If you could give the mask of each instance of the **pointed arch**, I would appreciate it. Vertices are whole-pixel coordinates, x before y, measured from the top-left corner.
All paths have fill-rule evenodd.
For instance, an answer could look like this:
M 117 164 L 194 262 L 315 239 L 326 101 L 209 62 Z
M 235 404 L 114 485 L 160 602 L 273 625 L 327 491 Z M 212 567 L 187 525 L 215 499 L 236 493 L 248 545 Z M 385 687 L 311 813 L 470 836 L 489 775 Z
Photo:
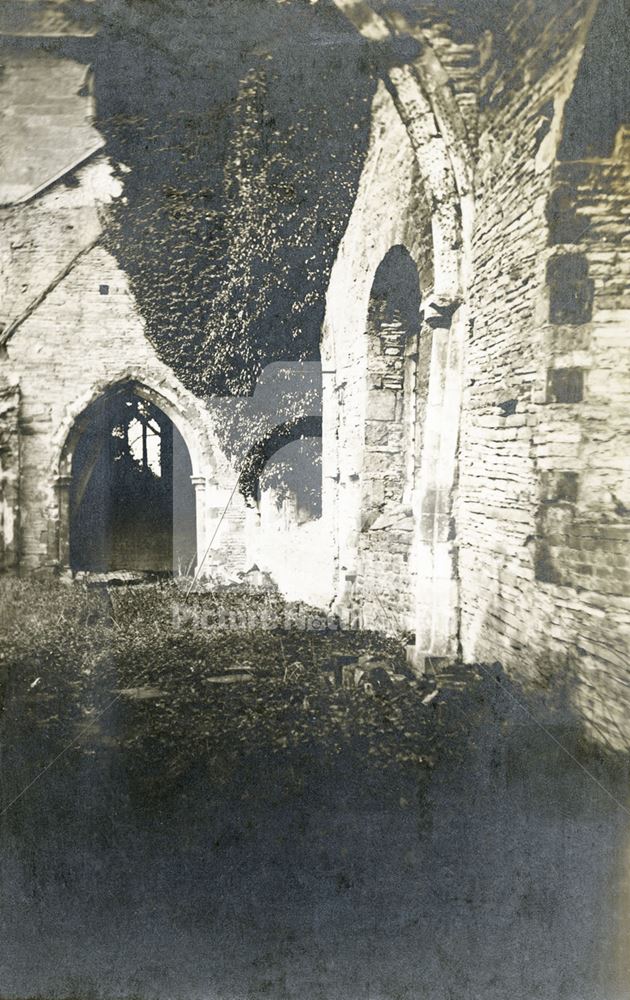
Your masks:
M 122 379 L 94 390 L 87 401 L 81 399 L 67 419 L 57 461 L 58 513 L 58 562 L 63 569 L 103 571 L 131 569 L 186 573 L 195 563 L 199 536 L 194 482 L 199 478 L 200 453 L 193 430 L 178 408 L 164 394 L 134 379 Z
M 192 474 L 196 476 L 204 474 L 203 444 L 199 439 L 200 435 L 193 427 L 192 423 L 184 414 L 183 409 L 171 395 L 140 380 L 134 372 L 129 372 L 93 386 L 89 392 L 75 401 L 74 405 L 69 408 L 65 420 L 56 437 L 57 446 L 55 462 L 55 474 L 62 477 L 70 474 L 72 461 L 73 449 L 81 433 L 83 417 L 95 403 L 126 389 L 133 391 L 137 396 L 156 406 L 170 419 L 181 435 L 189 451 L 193 470 Z

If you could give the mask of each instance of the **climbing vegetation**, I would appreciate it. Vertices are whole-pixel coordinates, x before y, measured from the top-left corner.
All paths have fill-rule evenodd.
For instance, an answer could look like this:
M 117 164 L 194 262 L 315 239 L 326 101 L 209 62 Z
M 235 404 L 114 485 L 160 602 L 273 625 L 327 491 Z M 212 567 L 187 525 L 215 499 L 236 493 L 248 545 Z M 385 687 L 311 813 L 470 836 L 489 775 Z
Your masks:
M 317 358 L 328 275 L 352 205 L 366 145 L 373 76 L 362 41 L 334 9 L 311 9 L 309 5 L 263 2 L 251 5 L 155 2 L 135 5 L 112 4 L 102 30 L 96 69 L 98 126 L 107 138 L 107 150 L 119 166 L 124 192 L 113 208 L 107 243 L 128 275 L 149 336 L 164 359 L 190 389 L 200 394 L 249 394 L 261 369 L 269 362 Z

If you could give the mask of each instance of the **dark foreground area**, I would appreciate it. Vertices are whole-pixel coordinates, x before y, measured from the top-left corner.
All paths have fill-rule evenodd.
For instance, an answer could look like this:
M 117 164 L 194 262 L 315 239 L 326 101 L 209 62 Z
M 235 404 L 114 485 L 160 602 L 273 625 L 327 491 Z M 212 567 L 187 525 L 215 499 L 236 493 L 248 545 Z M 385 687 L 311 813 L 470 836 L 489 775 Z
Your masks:
M 630 840 L 627 764 L 586 744 L 564 704 L 543 691 L 525 694 L 494 665 L 452 671 L 432 685 L 408 677 L 398 645 L 373 634 L 339 631 L 304 608 L 286 607 L 275 594 L 233 592 L 195 595 L 184 605 L 175 587 L 93 588 L 6 583 L 2 593 L 3 708 L 1 739 L 0 997 L 136 1000 L 423 1000 L 626 1000 L 630 995 L 627 958 Z

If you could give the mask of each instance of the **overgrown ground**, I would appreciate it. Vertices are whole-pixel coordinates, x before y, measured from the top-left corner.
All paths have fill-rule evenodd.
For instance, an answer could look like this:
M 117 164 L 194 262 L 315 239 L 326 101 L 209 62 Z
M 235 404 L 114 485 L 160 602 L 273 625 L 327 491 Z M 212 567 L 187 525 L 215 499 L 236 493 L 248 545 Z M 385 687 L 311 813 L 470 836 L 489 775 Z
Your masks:
M 337 630 L 310 609 L 285 605 L 275 594 L 229 590 L 183 599 L 174 586 L 96 590 L 13 581 L 3 584 L 2 863 L 0 997 L 126 998 L 364 1000 L 551 998 L 613 1000 L 629 997 L 620 967 L 628 797 L 626 765 L 586 744 L 563 702 L 519 690 L 497 667 L 481 666 L 450 677 L 434 697 L 432 686 L 406 677 L 400 646 L 376 634 Z M 338 687 L 333 667 L 354 654 L 371 669 L 367 686 Z

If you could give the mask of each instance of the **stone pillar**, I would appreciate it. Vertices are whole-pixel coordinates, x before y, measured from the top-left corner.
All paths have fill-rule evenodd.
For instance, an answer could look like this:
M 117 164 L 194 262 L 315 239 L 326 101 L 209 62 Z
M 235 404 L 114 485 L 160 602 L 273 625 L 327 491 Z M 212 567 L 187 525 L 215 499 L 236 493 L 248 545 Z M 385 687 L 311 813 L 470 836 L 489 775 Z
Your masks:
M 234 488 L 234 484 L 226 474 L 226 484 L 221 486 L 218 482 L 209 483 L 206 495 L 207 526 L 207 544 L 212 543 L 204 567 L 210 567 L 213 573 L 228 577 L 235 571 L 243 568 L 245 556 L 245 523 L 235 515 L 235 508 L 239 502 L 238 493 Z
M 418 486 L 415 503 L 416 533 L 413 556 L 416 568 L 416 644 L 413 653 L 416 669 L 421 673 L 427 659 L 452 659 L 457 655 L 459 601 L 453 516 L 453 497 L 457 475 L 462 360 L 464 339 L 467 329 L 466 307 L 461 307 L 450 329 L 434 325 L 430 378 Z
M 261 513 L 258 506 L 255 507 L 247 506 L 245 510 L 244 530 L 245 534 L 245 559 L 247 567 L 254 564 L 260 565 L 264 560 L 262 557 L 262 549 L 263 541 L 262 532 Z
M 70 488 L 72 479 L 71 475 L 58 475 L 56 482 L 58 501 L 58 536 L 57 557 L 59 565 L 63 570 L 70 567 Z
M 206 526 L 206 477 L 201 475 L 192 475 L 191 481 L 195 491 L 196 542 L 196 572 L 203 574 L 204 567 L 201 562 L 204 558 L 207 541 Z

